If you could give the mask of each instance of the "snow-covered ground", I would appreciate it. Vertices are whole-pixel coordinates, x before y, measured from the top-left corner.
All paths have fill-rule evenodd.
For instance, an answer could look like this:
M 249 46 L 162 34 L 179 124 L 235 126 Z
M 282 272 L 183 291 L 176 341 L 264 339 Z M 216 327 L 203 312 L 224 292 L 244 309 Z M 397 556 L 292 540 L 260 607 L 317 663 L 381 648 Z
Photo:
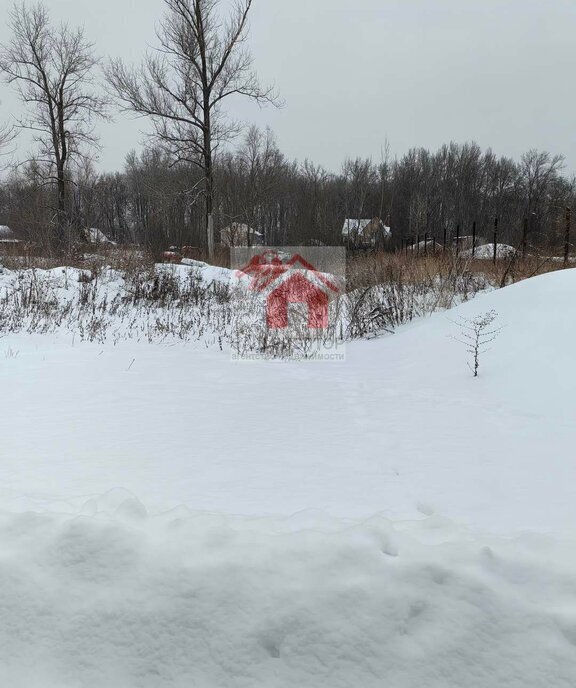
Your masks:
M 394 336 L 347 344 L 346 363 L 232 363 L 228 352 L 202 343 L 80 342 L 70 334 L 11 334 L 0 339 L 0 542 L 0 663 L 7 685 L 26 688 L 231 686 L 447 688 L 499 686 L 572 686 L 576 681 L 576 499 L 574 365 L 576 270 L 551 273 L 477 298 L 448 313 L 439 313 L 398 330 Z M 454 321 L 458 316 L 471 317 L 496 309 L 502 332 L 481 360 L 480 378 L 472 379 Z
M 493 259 L 494 255 L 494 243 L 490 244 L 486 244 L 478 246 L 474 250 L 470 249 L 461 252 L 461 256 L 479 259 Z M 503 259 L 510 258 L 516 255 L 519 252 L 514 247 L 506 244 L 496 244 L 496 255 L 497 259 Z
M 573 322 L 569 316 L 576 293 L 576 271 L 563 271 L 530 280 L 477 298 L 448 313 L 440 313 L 403 328 L 393 336 L 347 344 L 346 363 L 232 363 L 228 352 L 199 343 L 152 345 L 130 341 L 113 344 L 82 343 L 69 332 L 58 335 L 13 334 L 0 339 L 0 417 L 4 425 L 2 465 L 0 469 L 0 504 L 10 508 L 75 508 L 85 496 L 120 486 L 133 492 L 155 511 L 183 504 L 191 508 L 255 515 L 287 515 L 312 507 L 336 516 L 365 517 L 379 511 L 400 518 L 416 516 L 418 503 L 430 504 L 453 519 L 503 532 L 523 528 L 559 530 L 576 522 L 576 501 L 571 498 L 576 469 L 569 454 L 574 438 Z M 481 362 L 481 377 L 471 378 L 463 347 L 450 338 L 459 334 L 453 321 L 459 314 L 473 316 L 495 308 L 503 330 Z
M 544 688 L 570 688 L 576 674 L 575 544 L 527 535 L 511 540 L 474 536 L 434 516 L 419 523 L 390 525 L 382 516 L 335 529 L 328 524 L 298 516 L 283 522 L 260 520 L 244 522 L 224 516 L 196 515 L 179 508 L 160 519 L 146 519 L 142 506 L 117 493 L 91 504 L 95 508 L 121 511 L 112 516 L 66 518 L 32 513 L 0 517 L 0 665 L 3 685 L 13 688 L 220 688 L 417 688 Z

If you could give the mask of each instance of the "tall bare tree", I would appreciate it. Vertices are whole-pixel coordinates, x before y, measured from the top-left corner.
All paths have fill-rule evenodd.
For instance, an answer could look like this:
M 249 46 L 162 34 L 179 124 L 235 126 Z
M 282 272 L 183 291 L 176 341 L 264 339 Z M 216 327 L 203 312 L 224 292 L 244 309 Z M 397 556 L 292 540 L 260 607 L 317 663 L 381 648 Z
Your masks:
M 252 58 L 246 47 L 247 21 L 253 0 L 238 0 L 227 19 L 222 21 L 218 11 L 221 0 L 165 0 L 166 14 L 157 33 L 159 45 L 155 53 L 149 54 L 139 68 L 129 68 L 118 60 L 112 61 L 106 71 L 113 90 L 125 109 L 152 119 L 156 136 L 177 160 L 190 162 L 202 169 L 205 180 L 206 229 L 209 255 L 214 254 L 214 156 L 218 145 L 231 140 L 241 129 L 238 123 L 228 119 L 223 107 L 224 101 L 234 96 L 243 96 L 261 103 L 277 101 L 273 90 L 261 85 L 254 71 Z
M 105 99 L 96 93 L 94 86 L 94 69 L 99 60 L 94 56 L 93 44 L 86 40 L 83 29 L 73 29 L 66 24 L 52 25 L 46 8 L 41 4 L 31 6 L 22 3 L 15 4 L 10 14 L 11 42 L 0 49 L 0 69 L 8 82 L 16 84 L 21 99 L 28 112 L 18 123 L 19 127 L 32 131 L 39 150 L 35 159 L 48 169 L 46 180 L 57 184 L 57 214 L 58 244 L 63 245 L 69 223 L 67 215 L 67 193 L 70 180 L 69 168 L 72 161 L 82 155 L 85 148 L 97 145 L 94 129 L 95 118 L 105 115 Z

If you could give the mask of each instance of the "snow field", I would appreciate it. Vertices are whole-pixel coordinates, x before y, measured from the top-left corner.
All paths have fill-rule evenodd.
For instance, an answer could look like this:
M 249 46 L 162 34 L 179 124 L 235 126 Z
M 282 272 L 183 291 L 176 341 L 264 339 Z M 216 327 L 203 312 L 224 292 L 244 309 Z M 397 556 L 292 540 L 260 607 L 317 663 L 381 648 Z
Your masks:
M 348 344 L 346 364 L 232 363 L 227 352 L 203 343 L 77 342 L 68 331 L 44 334 L 9 333 L 0 340 L 0 676 L 12 688 L 353 688 L 487 688 L 571 688 L 576 680 L 576 546 L 574 365 L 576 270 L 566 270 L 519 283 L 399 329 L 395 335 Z M 503 330 L 481 361 L 480 378 L 472 379 L 463 348 L 453 340 L 458 316 L 470 318 L 494 309 Z

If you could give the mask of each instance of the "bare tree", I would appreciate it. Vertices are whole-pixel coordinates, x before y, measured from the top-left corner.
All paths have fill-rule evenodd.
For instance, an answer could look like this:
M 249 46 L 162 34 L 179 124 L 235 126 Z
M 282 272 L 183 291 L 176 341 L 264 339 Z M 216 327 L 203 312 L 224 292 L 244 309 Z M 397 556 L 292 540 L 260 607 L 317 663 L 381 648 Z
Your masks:
M 261 103 L 278 101 L 272 90 L 261 85 L 253 69 L 251 56 L 245 46 L 248 16 L 253 0 L 239 0 L 224 24 L 218 14 L 219 0 L 164 0 L 167 12 L 157 33 L 159 45 L 155 54 L 149 54 L 138 69 L 128 68 L 119 60 L 112 61 L 106 71 L 113 90 L 125 109 L 152 119 L 156 136 L 167 148 L 177 161 L 187 161 L 202 168 L 205 180 L 206 231 L 209 255 L 214 256 L 214 156 L 218 145 L 231 140 L 242 128 L 227 117 L 223 109 L 223 102 L 233 96 L 243 96 Z
M 48 171 L 45 181 L 57 183 L 57 215 L 58 241 L 62 247 L 68 222 L 67 213 L 67 191 L 70 178 L 68 171 L 72 161 L 82 155 L 84 146 L 92 147 L 98 143 L 94 133 L 94 121 L 105 114 L 105 99 L 95 93 L 93 79 L 94 67 L 99 63 L 93 52 L 93 44 L 87 41 L 81 28 L 73 29 L 66 24 L 53 26 L 47 10 L 41 3 L 30 7 L 23 3 L 14 5 L 10 15 L 10 26 L 13 34 L 10 43 L 0 49 L 0 68 L 8 83 L 15 83 L 22 101 L 29 113 L 18 122 L 20 128 L 32 131 L 39 150 L 37 159 Z
M 552 155 L 548 152 L 532 149 L 522 156 L 520 168 L 521 182 L 523 184 L 526 202 L 525 217 L 526 226 L 525 231 L 531 234 L 541 231 L 545 217 L 547 201 L 554 184 L 559 181 L 559 174 L 564 164 L 564 157 L 560 155 Z M 525 248 L 526 235 L 524 235 L 524 252 Z

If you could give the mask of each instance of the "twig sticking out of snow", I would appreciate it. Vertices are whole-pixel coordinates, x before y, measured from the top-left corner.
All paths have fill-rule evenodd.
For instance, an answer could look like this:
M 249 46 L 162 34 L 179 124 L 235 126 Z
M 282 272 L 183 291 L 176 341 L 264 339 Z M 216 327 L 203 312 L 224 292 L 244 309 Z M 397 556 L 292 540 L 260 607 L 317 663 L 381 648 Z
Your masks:
M 492 324 L 498 317 L 496 311 L 492 310 L 482 315 L 478 316 L 472 320 L 461 316 L 457 321 L 451 321 L 460 327 L 460 335 L 452 338 L 456 341 L 464 345 L 467 351 L 472 357 L 472 363 L 468 362 L 468 366 L 473 373 L 474 377 L 478 377 L 480 361 L 480 356 L 489 350 L 488 345 L 496 339 L 502 328 L 501 327 L 490 329 Z

